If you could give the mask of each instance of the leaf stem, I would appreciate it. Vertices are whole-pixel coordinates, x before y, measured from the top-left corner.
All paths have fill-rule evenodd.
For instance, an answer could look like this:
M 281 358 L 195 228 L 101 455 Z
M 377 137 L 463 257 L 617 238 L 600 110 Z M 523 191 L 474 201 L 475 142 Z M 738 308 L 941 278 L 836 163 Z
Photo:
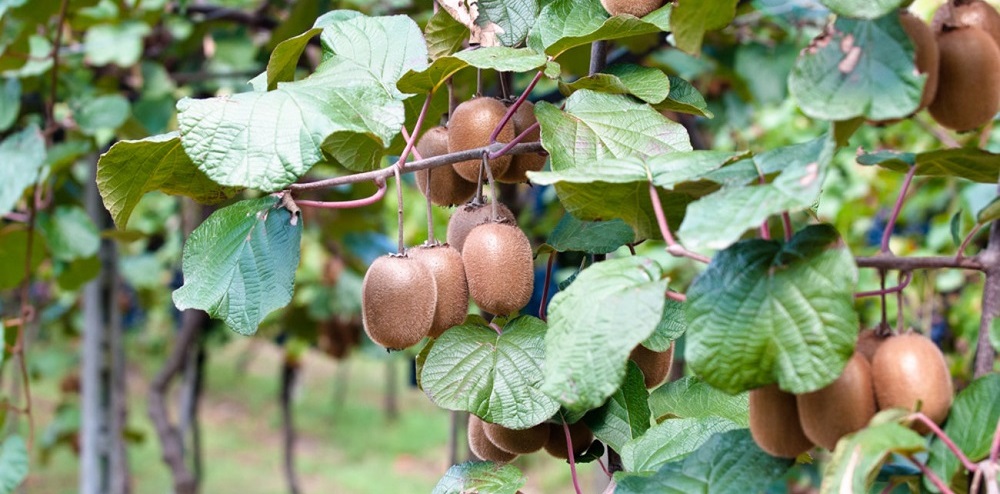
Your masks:
M 996 431 L 995 431 L 990 451 L 989 458 L 991 463 L 997 463 L 998 459 L 1000 456 L 1000 420 L 998 420 Z
M 3 215 L 2 218 L 5 220 L 22 223 L 28 223 L 29 219 L 29 215 L 24 213 L 12 212 Z
M 905 200 L 906 195 L 914 177 L 916 170 L 916 165 L 910 167 L 898 196 L 889 220 L 886 225 L 881 242 L 880 252 L 887 253 L 891 252 L 889 245 L 890 239 Z
M 911 414 L 909 418 L 919 421 L 930 429 L 956 456 L 968 471 L 973 472 L 977 470 L 978 466 L 969 459 L 964 453 L 942 429 L 932 420 L 928 416 L 921 412 Z
M 664 238 L 668 245 L 667 252 L 676 257 L 687 257 L 699 262 L 709 264 L 710 260 L 708 257 L 689 251 L 676 241 L 670 231 L 668 223 L 659 197 L 656 189 L 652 182 L 649 182 L 649 192 L 652 204 L 659 228 Z
M 533 79 L 515 102 L 508 108 L 506 113 L 492 132 L 489 141 L 491 144 L 497 142 L 496 140 L 500 133 L 527 98 L 530 93 L 541 79 L 544 69 L 540 69 Z
M 781 214 L 781 215 L 784 232 L 784 238 L 785 242 L 791 241 L 793 234 L 792 224 L 790 214 L 786 211 Z
M 857 292 L 854 296 L 856 299 L 879 296 L 883 297 L 883 307 L 884 305 L 884 296 L 889 294 L 902 292 L 909 284 L 912 279 L 912 274 L 908 270 L 900 273 L 900 279 L 896 287 L 884 288 L 884 277 L 883 280 L 883 288 L 879 290 L 868 291 L 864 292 Z
M 954 494 L 954 492 L 931 470 L 922 463 L 918 461 L 911 455 L 904 456 L 919 469 L 921 470 L 922 474 L 928 478 L 943 494 Z
M 571 435 L 569 427 L 564 418 L 562 418 L 562 426 L 566 442 L 568 461 L 570 466 L 572 479 L 576 494 L 583 494 L 579 483 L 576 466 L 574 448 L 573 448 Z
M 395 167 L 402 169 L 405 165 L 409 155 L 413 149 L 418 136 L 422 127 L 431 103 L 433 94 L 428 94 L 417 119 L 412 135 L 406 137 L 406 145 Z M 404 136 L 406 136 L 405 127 L 402 130 Z
M 957 251 L 956 255 L 956 259 L 960 259 L 964 258 L 964 253 L 966 249 L 971 241 L 975 236 L 985 225 L 981 223 L 976 223 L 972 229 L 969 233 L 963 240 Z
M 549 294 L 549 288 L 555 260 L 557 255 L 556 250 L 550 253 L 547 263 L 542 295 L 539 307 L 539 312 L 538 314 L 540 319 L 547 322 L 547 312 L 546 308 Z
M 527 128 L 508 143 L 502 148 L 494 152 L 489 152 L 489 158 L 494 159 L 506 154 L 524 139 L 526 138 L 528 134 L 534 131 L 540 127 L 540 123 L 536 122 Z
M 687 298 L 686 294 L 678 292 L 668 290 L 664 296 L 669 299 L 679 302 L 686 302 Z
M 365 207 L 376 203 L 382 199 L 385 195 L 387 190 L 387 185 L 384 180 L 376 181 L 378 188 L 374 194 L 366 198 L 354 200 L 346 201 L 329 202 L 323 201 L 298 200 L 294 203 L 301 207 L 308 207 L 324 209 L 347 209 Z

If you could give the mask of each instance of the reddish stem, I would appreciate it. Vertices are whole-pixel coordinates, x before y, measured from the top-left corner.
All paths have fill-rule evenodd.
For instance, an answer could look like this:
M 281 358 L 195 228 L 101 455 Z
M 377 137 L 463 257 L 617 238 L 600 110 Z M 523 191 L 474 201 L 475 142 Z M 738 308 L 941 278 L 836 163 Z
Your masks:
M 573 448 L 571 435 L 569 427 L 564 418 L 562 420 L 563 429 L 566 442 L 569 463 L 571 471 L 571 475 L 574 487 L 577 494 L 582 494 L 582 490 L 580 487 L 577 473 L 574 448 Z
M 539 308 L 539 318 L 547 322 L 547 317 L 546 304 L 548 300 L 549 293 L 549 289 L 553 267 L 557 252 L 553 251 L 550 255 L 547 263 L 542 296 Z
M 597 461 L 602 470 L 609 479 L 613 478 L 613 476 L 605 465 L 602 459 L 603 458 L 598 458 Z
M 667 290 L 666 294 L 666 298 L 680 302 L 686 302 L 687 298 L 686 294 L 681 293 Z
M 792 238 L 793 234 L 792 225 L 790 215 L 786 210 L 781 216 L 783 225 L 785 242 L 789 242 Z
M 906 458 L 918 468 L 943 494 L 954 494 L 954 492 L 931 470 L 911 456 L 907 454 Z
M 854 293 L 855 298 L 862 298 L 887 295 L 889 294 L 902 292 L 909 284 L 912 279 L 912 274 L 908 271 L 901 274 L 901 278 L 898 285 L 894 287 L 871 291 Z
M 497 151 L 489 154 L 489 159 L 494 159 L 504 155 L 508 152 L 524 139 L 527 135 L 540 127 L 540 123 L 536 122 L 530 126 L 504 146 L 504 147 Z
M 491 321 L 489 325 L 498 335 L 502 335 L 502 329 L 496 324 Z
M 927 416 L 921 412 L 916 412 L 909 417 L 919 421 L 929 428 L 956 456 L 968 471 L 973 472 L 977 470 L 978 466 L 970 460 L 964 453 L 940 427 L 932 420 Z
M 333 202 L 304 200 L 298 200 L 294 203 L 301 207 L 308 207 L 326 209 L 347 209 L 365 207 L 376 203 L 382 199 L 385 195 L 387 190 L 386 182 L 382 181 L 376 183 L 378 187 L 377 191 L 371 196 L 366 198 L 354 200 Z
M 667 252 L 676 257 L 687 257 L 707 264 L 711 261 L 708 257 L 689 251 L 678 243 L 670 232 L 666 217 L 659 197 L 655 187 L 651 181 L 649 184 L 649 191 L 652 204 L 659 228 L 665 240 L 668 245 Z
M 3 215 L 2 218 L 10 221 L 24 223 L 28 223 L 29 219 L 29 215 L 24 213 L 12 212 Z
M 964 253 L 969 244 L 974 237 L 985 225 L 978 222 L 969 233 L 963 240 L 957 251 L 956 258 L 960 260 L 964 258 Z
M 411 151 L 411 153 L 415 158 L 417 160 L 422 160 L 423 158 L 416 147 L 415 145 Z M 401 127 L 401 132 L 405 140 L 409 141 L 411 138 L 409 133 L 404 126 L 402 129 Z
M 890 253 L 889 242 L 896 223 L 905 200 L 906 195 L 917 170 L 915 165 L 910 168 L 905 178 L 903 185 L 898 196 L 891 215 L 884 231 L 881 243 L 881 253 Z
M 490 135 L 490 144 L 495 143 L 498 136 L 501 131 L 507 124 L 540 80 L 543 74 L 543 70 L 539 70 L 537 74 L 529 84 L 521 95 L 507 110 L 507 112 Z
M 414 147 L 416 139 L 421 129 L 427 113 L 431 104 L 432 94 L 428 94 L 417 120 L 412 134 L 406 140 L 406 145 L 397 164 L 397 168 L 401 169 L 405 166 L 408 156 Z M 401 132 L 406 132 L 404 127 Z
M 760 231 L 760 237 L 765 240 L 771 240 L 771 236 L 770 231 L 768 225 L 768 221 L 766 218 L 759 227 Z

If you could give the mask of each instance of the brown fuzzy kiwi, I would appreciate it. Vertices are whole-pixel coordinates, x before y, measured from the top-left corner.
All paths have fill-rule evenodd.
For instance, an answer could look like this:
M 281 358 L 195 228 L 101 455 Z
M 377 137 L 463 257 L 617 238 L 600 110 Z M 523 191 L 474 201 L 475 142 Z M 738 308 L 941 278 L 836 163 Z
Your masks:
M 802 430 L 795 395 L 780 390 L 776 383 L 752 390 L 749 394 L 749 415 L 750 429 L 755 442 L 766 452 L 777 457 L 794 458 L 811 449 L 813 444 Z
M 415 174 L 415 180 L 420 192 L 427 196 L 427 185 L 428 175 L 430 178 L 431 202 L 440 206 L 451 206 L 464 203 L 473 197 L 476 190 L 476 184 L 468 182 L 460 177 L 450 165 L 426 170 L 418 170 Z M 416 148 L 422 158 L 430 158 L 448 153 L 448 133 L 446 127 L 438 126 L 427 131 L 417 143 Z
M 602 5 L 611 16 L 626 14 L 641 18 L 664 5 L 664 0 L 601 0 Z
M 507 171 L 497 178 L 498 181 L 508 183 L 523 183 L 528 181 L 526 173 L 530 171 L 540 171 L 544 166 L 546 160 L 544 156 L 532 153 L 514 155 Z M 516 136 L 519 135 L 537 122 L 534 112 L 534 104 L 525 100 L 512 117 Z M 523 143 L 540 141 L 540 129 L 535 129 L 522 140 Z
M 447 243 L 458 251 L 462 251 L 468 234 L 477 226 L 491 221 L 492 211 L 492 205 L 488 203 L 484 204 L 476 204 L 470 203 L 456 209 L 450 218 L 447 230 Z M 497 221 L 515 223 L 516 219 L 511 211 L 501 203 L 497 203 Z
M 550 432 L 549 424 L 543 423 L 527 429 L 519 430 L 508 429 L 499 425 L 483 422 L 483 428 L 487 438 L 499 448 L 509 453 L 518 454 L 528 454 L 539 450 L 545 445 L 549 438 Z
M 436 296 L 437 300 L 433 324 L 428 333 L 430 337 L 437 338 L 446 330 L 463 323 L 468 313 L 469 291 L 461 254 L 446 244 L 440 245 L 419 247 L 408 251 L 408 255 L 422 263 L 428 268 L 434 279 L 437 292 Z
M 870 363 L 862 354 L 856 352 L 852 356 L 841 375 L 831 384 L 819 390 L 799 395 L 796 398 L 800 422 L 806 437 L 816 444 L 832 451 L 841 437 L 865 427 L 877 411 L 872 383 Z
M 975 27 L 985 31 L 1000 47 L 1000 13 L 987 2 L 980 0 L 959 0 L 954 6 L 943 5 L 936 11 L 932 21 L 933 32 L 941 32 L 946 26 L 950 28 Z
M 1000 107 L 1000 49 L 990 36 L 978 28 L 968 27 L 941 32 L 936 36 L 940 52 L 940 65 L 938 89 L 934 99 L 928 108 L 933 118 L 943 126 L 959 131 L 968 131 L 990 122 Z
M 927 76 L 917 111 L 926 108 L 934 98 L 938 88 L 939 66 L 939 53 L 938 46 L 934 38 L 934 33 L 927 24 L 906 10 L 902 10 L 899 19 L 904 30 L 913 43 L 915 50 L 915 64 L 918 71 Z
M 644 382 L 647 389 L 654 388 L 663 382 L 669 374 L 672 363 L 675 344 L 671 343 L 670 347 L 666 350 L 662 352 L 656 352 L 647 348 L 640 344 L 631 353 L 629 358 L 637 364 L 642 372 L 644 377 Z
M 449 120 L 448 141 L 448 152 L 458 152 L 490 145 L 490 135 L 505 115 L 507 110 L 504 104 L 498 100 L 487 97 L 476 97 L 457 106 Z M 481 159 L 474 159 L 453 164 L 454 170 L 465 180 L 474 183 L 478 183 Z M 493 177 L 499 177 L 510 167 L 511 159 L 509 154 L 489 161 Z M 510 142 L 515 136 L 513 122 L 508 121 L 497 137 L 497 142 Z
M 402 349 L 419 343 L 428 333 L 432 326 L 437 298 L 434 277 L 423 263 L 405 256 L 386 255 L 379 258 L 370 266 L 364 278 L 362 288 L 362 316 L 364 329 L 370 338 L 378 344 L 390 349 Z
M 506 463 L 515 459 L 518 455 L 504 451 L 491 442 L 486 435 L 484 429 L 485 422 L 475 415 L 470 415 L 467 430 L 469 447 L 473 454 L 483 460 L 492 461 L 499 463 Z
M 480 308 L 492 314 L 505 315 L 519 311 L 530 301 L 534 286 L 534 273 L 533 252 L 528 238 L 516 225 L 500 223 L 487 223 L 474 228 L 466 238 L 462 254 L 469 286 L 469 294 Z
M 871 363 L 877 350 L 891 335 L 881 336 L 878 330 L 874 328 L 861 331 L 858 337 L 855 351 L 863 356 Z
M 918 401 L 922 403 L 921 411 L 936 423 L 941 424 L 947 416 L 953 399 L 953 385 L 947 364 L 941 351 L 930 339 L 915 333 L 909 333 L 889 338 L 883 342 L 876 353 L 872 363 L 873 385 L 879 409 L 886 409 L 898 407 L 911 410 L 915 409 Z M 926 432 L 925 428 L 917 427 L 918 431 Z
M 565 459 L 569 458 L 565 434 L 562 424 L 549 424 L 550 431 L 548 440 L 544 446 L 545 451 L 555 458 Z M 586 451 L 592 443 L 594 438 L 593 434 L 587 426 L 581 421 L 568 425 L 574 453 L 574 456 L 578 456 Z

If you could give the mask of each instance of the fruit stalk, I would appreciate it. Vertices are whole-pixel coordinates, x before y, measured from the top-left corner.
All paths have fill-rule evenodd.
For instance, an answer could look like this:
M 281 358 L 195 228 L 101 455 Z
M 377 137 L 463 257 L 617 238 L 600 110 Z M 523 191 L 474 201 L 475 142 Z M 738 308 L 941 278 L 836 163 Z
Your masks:
M 916 165 L 910 167 L 898 196 L 891 215 L 886 225 L 881 242 L 881 247 L 880 252 L 885 253 L 891 253 L 889 245 L 890 239 L 904 202 L 905 198 L 916 172 Z
M 649 191 L 652 204 L 659 228 L 664 238 L 668 245 L 667 252 L 676 257 L 687 257 L 706 264 L 710 263 L 710 259 L 705 256 L 689 251 L 676 241 L 670 231 L 662 205 L 655 186 L 650 181 L 649 186 Z
M 547 322 L 547 317 L 546 304 L 548 300 L 549 292 L 549 287 L 555 259 L 558 252 L 554 251 L 549 256 L 547 263 L 542 295 L 539 307 L 539 313 L 538 315 L 540 319 Z
M 606 68 L 608 55 L 608 42 L 605 40 L 600 40 L 592 43 L 591 46 L 591 53 L 589 71 L 589 75 L 593 75 L 602 71 Z
M 540 124 L 536 122 L 518 135 L 503 147 L 497 151 L 489 152 L 488 157 L 491 160 L 505 155 L 522 141 L 528 135 L 540 127 Z
M 568 454 L 568 461 L 570 466 L 572 479 L 576 494 L 583 494 L 579 483 L 575 460 L 574 446 L 573 445 L 569 427 L 564 418 L 562 421 L 562 426 L 566 442 Z
M 507 124 L 527 98 L 530 93 L 540 80 L 543 74 L 543 70 L 539 70 L 533 79 L 526 88 L 521 95 L 508 109 L 506 113 L 490 135 L 490 144 L 495 143 L 498 136 L 501 131 Z
M 401 255 L 405 253 L 404 228 L 404 215 L 403 200 L 401 176 L 398 167 L 395 170 L 396 186 L 397 196 L 398 236 L 397 253 Z
M 899 282 L 896 287 L 884 288 L 877 290 L 862 292 L 857 292 L 854 296 L 856 299 L 869 297 L 882 296 L 894 293 L 900 293 L 907 287 L 912 279 L 912 275 L 910 271 L 905 271 L 900 274 Z

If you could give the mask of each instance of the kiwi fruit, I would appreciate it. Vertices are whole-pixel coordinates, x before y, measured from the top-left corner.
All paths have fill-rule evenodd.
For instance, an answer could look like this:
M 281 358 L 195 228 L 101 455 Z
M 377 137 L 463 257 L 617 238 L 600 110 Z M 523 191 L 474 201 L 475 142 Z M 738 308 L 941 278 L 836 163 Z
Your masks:
M 499 448 L 509 453 L 518 454 L 525 454 L 532 453 L 541 449 L 549 439 L 550 429 L 548 424 L 543 423 L 527 429 L 519 430 L 508 429 L 499 425 L 483 422 L 483 428 L 487 438 Z
M 802 429 L 795 395 L 780 390 L 776 383 L 749 391 L 749 420 L 752 437 L 761 449 L 773 456 L 785 458 L 794 458 L 811 449 L 814 445 Z
M 871 365 L 862 354 L 855 352 L 849 360 L 843 372 L 834 382 L 819 390 L 798 395 L 796 399 L 801 427 L 807 438 L 816 444 L 832 451 L 841 437 L 865 427 L 877 411 L 872 382 Z
M 447 230 L 447 243 L 460 252 L 462 251 L 468 234 L 477 226 L 491 221 L 493 207 L 490 203 L 483 204 L 470 203 L 456 209 L 450 218 Z M 515 223 L 516 219 L 511 211 L 501 203 L 497 203 L 497 222 Z
M 426 266 L 434 279 L 436 288 L 436 306 L 432 325 L 428 333 L 430 337 L 437 338 L 446 330 L 463 323 L 468 313 L 469 292 L 461 253 L 447 245 L 439 245 L 418 247 L 409 251 L 408 255 Z
M 939 53 L 938 46 L 934 38 L 934 33 L 927 24 L 906 10 L 902 10 L 899 19 L 904 30 L 913 43 L 915 51 L 915 64 L 918 71 L 927 76 L 917 111 L 926 108 L 934 98 L 938 88 L 939 66 Z
M 613 16 L 626 14 L 641 18 L 663 6 L 664 0 L 601 0 L 601 4 L 609 14 Z
M 485 434 L 484 427 L 485 422 L 475 415 L 470 415 L 467 430 L 469 447 L 473 454 L 482 460 L 491 461 L 499 463 L 506 463 L 511 461 L 518 456 L 512 453 L 507 452 L 494 445 Z
M 515 225 L 500 223 L 488 223 L 475 227 L 465 240 L 462 256 L 469 285 L 469 294 L 480 308 L 490 313 L 498 315 L 507 315 L 518 311 L 530 301 L 534 286 L 534 270 L 533 253 L 530 242 L 524 233 Z
M 1000 47 L 1000 13 L 985 1 L 979 0 L 960 0 L 950 5 L 943 5 L 936 12 L 932 21 L 933 32 L 939 32 L 947 28 L 975 27 L 985 31 Z
M 891 335 L 881 336 L 877 328 L 862 330 L 859 334 L 856 345 L 855 352 L 860 354 L 871 363 L 877 350 L 886 340 Z
M 505 105 L 498 100 L 487 97 L 477 97 L 462 103 L 455 108 L 449 121 L 448 132 L 448 149 L 450 153 L 482 147 L 490 144 L 490 136 L 507 112 Z M 474 183 L 478 183 L 480 166 L 483 160 L 477 159 L 460 162 L 453 165 L 454 170 L 465 180 Z M 510 166 L 512 156 L 507 155 L 488 161 L 493 178 L 501 176 Z M 510 142 L 515 136 L 513 122 L 509 121 L 497 136 L 497 142 Z
M 500 182 L 513 183 L 523 183 L 528 181 L 526 173 L 530 171 L 541 171 L 547 158 L 539 154 L 532 153 L 514 155 L 508 170 L 497 178 Z M 512 117 L 515 135 L 519 135 L 537 122 L 534 112 L 534 105 L 525 100 Z M 540 138 L 540 129 L 535 129 L 520 142 L 538 142 Z
M 968 131 L 990 122 L 1000 108 L 1000 48 L 986 32 L 974 27 L 966 27 L 941 32 L 936 36 L 940 52 L 940 67 L 937 93 L 928 108 L 932 117 L 941 125 L 957 131 Z
M 921 402 L 921 411 L 936 423 L 941 424 L 947 416 L 953 399 L 953 385 L 947 364 L 942 353 L 930 339 L 915 333 L 909 333 L 889 338 L 882 343 L 875 354 L 871 367 L 874 389 L 879 409 L 886 409 L 898 407 L 913 410 Z
M 673 342 L 667 350 L 660 352 L 656 352 L 647 348 L 640 344 L 631 353 L 629 358 L 637 364 L 642 372 L 644 377 L 644 382 L 647 389 L 654 388 L 663 382 L 669 374 L 673 359 L 674 345 Z
M 549 453 L 552 457 L 568 460 L 569 458 L 565 433 L 562 424 L 548 424 L 549 429 L 549 436 L 547 441 L 544 446 L 545 451 Z M 593 434 L 587 426 L 581 421 L 568 425 L 573 449 L 574 457 L 578 456 L 586 451 L 592 443 L 594 438 Z
M 451 166 L 443 166 L 430 169 L 415 171 L 415 180 L 419 189 L 424 196 L 428 195 L 427 181 L 429 175 L 430 181 L 430 199 L 432 203 L 441 206 L 451 206 L 464 203 L 473 197 L 476 191 L 476 184 L 462 179 Z M 448 154 L 448 132 L 445 127 L 439 126 L 427 131 L 417 143 L 416 148 L 423 159 Z
M 362 285 L 362 320 L 365 331 L 372 340 L 382 346 L 391 349 L 402 349 L 419 343 L 428 333 L 433 326 L 437 294 L 435 280 L 429 269 L 420 261 L 405 256 L 387 255 L 375 260 L 366 273 Z

